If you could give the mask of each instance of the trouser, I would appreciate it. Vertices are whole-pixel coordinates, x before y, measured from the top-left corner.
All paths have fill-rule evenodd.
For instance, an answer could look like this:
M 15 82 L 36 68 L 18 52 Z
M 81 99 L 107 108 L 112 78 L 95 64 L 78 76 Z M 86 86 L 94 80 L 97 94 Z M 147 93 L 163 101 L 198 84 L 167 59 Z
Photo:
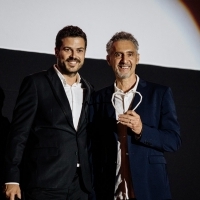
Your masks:
M 80 170 L 80 168 L 77 168 L 77 171 L 73 180 L 71 184 L 68 188 L 57 189 L 41 188 L 36 188 L 24 191 L 24 200 L 88 200 L 88 194 L 84 187 Z

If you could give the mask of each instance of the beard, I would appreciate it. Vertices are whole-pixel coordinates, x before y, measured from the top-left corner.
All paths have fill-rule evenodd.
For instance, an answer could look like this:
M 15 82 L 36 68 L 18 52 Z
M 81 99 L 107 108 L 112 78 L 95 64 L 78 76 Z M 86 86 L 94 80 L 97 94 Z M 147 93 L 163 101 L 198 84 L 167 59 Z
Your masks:
M 76 75 L 79 70 L 82 66 L 80 63 L 82 62 L 79 59 L 75 58 L 69 58 L 64 61 L 62 61 L 58 60 L 58 64 L 57 62 L 60 72 L 63 74 L 65 74 L 69 76 L 73 76 Z M 78 67 L 76 66 L 73 67 L 68 65 L 69 64 L 67 63 L 72 61 L 76 61 L 78 63 Z
M 126 74 L 123 74 L 119 72 L 116 72 L 116 76 L 121 79 L 125 79 L 129 77 L 130 77 L 130 73 Z
M 131 72 L 130 71 L 126 73 L 124 73 L 120 72 L 118 68 L 115 70 L 115 72 L 116 76 L 121 79 L 125 79 L 130 77 L 131 76 Z M 117 66 L 120 68 L 125 67 L 129 67 L 130 70 L 131 68 L 131 66 L 126 65 L 122 64 Z

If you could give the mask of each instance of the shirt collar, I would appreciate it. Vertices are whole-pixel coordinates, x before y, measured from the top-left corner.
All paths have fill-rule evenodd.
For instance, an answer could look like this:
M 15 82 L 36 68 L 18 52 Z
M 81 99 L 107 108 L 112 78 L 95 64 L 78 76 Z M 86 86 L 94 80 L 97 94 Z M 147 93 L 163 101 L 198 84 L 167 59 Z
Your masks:
M 62 74 L 58 69 L 56 66 L 56 64 L 53 66 L 57 74 L 61 81 L 64 85 L 67 85 L 67 83 L 64 76 Z M 76 85 L 81 83 L 81 78 L 78 72 L 77 74 L 77 81 L 72 85 Z
M 133 88 L 132 88 L 127 92 L 125 93 L 129 93 L 134 91 L 135 92 L 137 88 L 139 81 L 139 77 L 140 76 L 136 75 L 136 82 Z M 115 80 L 114 85 L 114 92 L 119 92 L 124 93 L 122 90 L 117 87 L 116 82 Z

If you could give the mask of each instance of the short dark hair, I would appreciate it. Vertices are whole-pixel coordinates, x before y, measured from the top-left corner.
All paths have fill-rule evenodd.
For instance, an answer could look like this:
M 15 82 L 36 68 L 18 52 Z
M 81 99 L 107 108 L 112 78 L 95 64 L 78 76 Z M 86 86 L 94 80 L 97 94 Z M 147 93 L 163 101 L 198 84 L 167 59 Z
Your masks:
M 62 45 L 62 39 L 68 37 L 80 37 L 84 39 L 85 43 L 85 49 L 87 46 L 87 37 L 86 35 L 81 28 L 78 28 L 80 27 L 69 25 L 71 26 L 66 26 L 63 28 L 57 33 L 55 45 L 58 50 Z
M 108 54 L 111 48 L 113 43 L 120 40 L 126 40 L 131 41 L 134 45 L 137 51 L 139 48 L 139 44 L 135 37 L 130 33 L 122 31 L 120 32 L 115 33 L 112 37 L 108 42 L 106 46 L 106 50 Z

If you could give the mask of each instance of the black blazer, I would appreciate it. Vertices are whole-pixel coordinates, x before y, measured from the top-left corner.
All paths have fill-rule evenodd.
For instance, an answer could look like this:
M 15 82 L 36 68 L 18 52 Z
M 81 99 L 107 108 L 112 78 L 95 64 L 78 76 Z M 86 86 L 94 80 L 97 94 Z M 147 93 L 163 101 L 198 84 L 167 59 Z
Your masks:
M 70 184 L 75 174 L 78 160 L 80 161 L 82 174 L 84 183 L 87 190 L 91 192 L 91 181 L 87 142 L 88 139 L 86 130 L 88 115 L 88 104 L 93 89 L 87 81 L 81 78 L 82 85 L 84 88 L 84 99 L 77 132 L 74 128 L 71 109 L 63 87 L 61 82 L 53 67 L 52 66 L 49 70 L 34 74 L 27 77 L 22 82 L 14 111 L 10 134 L 9 135 L 6 157 L 6 182 L 20 182 L 24 187 L 67 188 Z

